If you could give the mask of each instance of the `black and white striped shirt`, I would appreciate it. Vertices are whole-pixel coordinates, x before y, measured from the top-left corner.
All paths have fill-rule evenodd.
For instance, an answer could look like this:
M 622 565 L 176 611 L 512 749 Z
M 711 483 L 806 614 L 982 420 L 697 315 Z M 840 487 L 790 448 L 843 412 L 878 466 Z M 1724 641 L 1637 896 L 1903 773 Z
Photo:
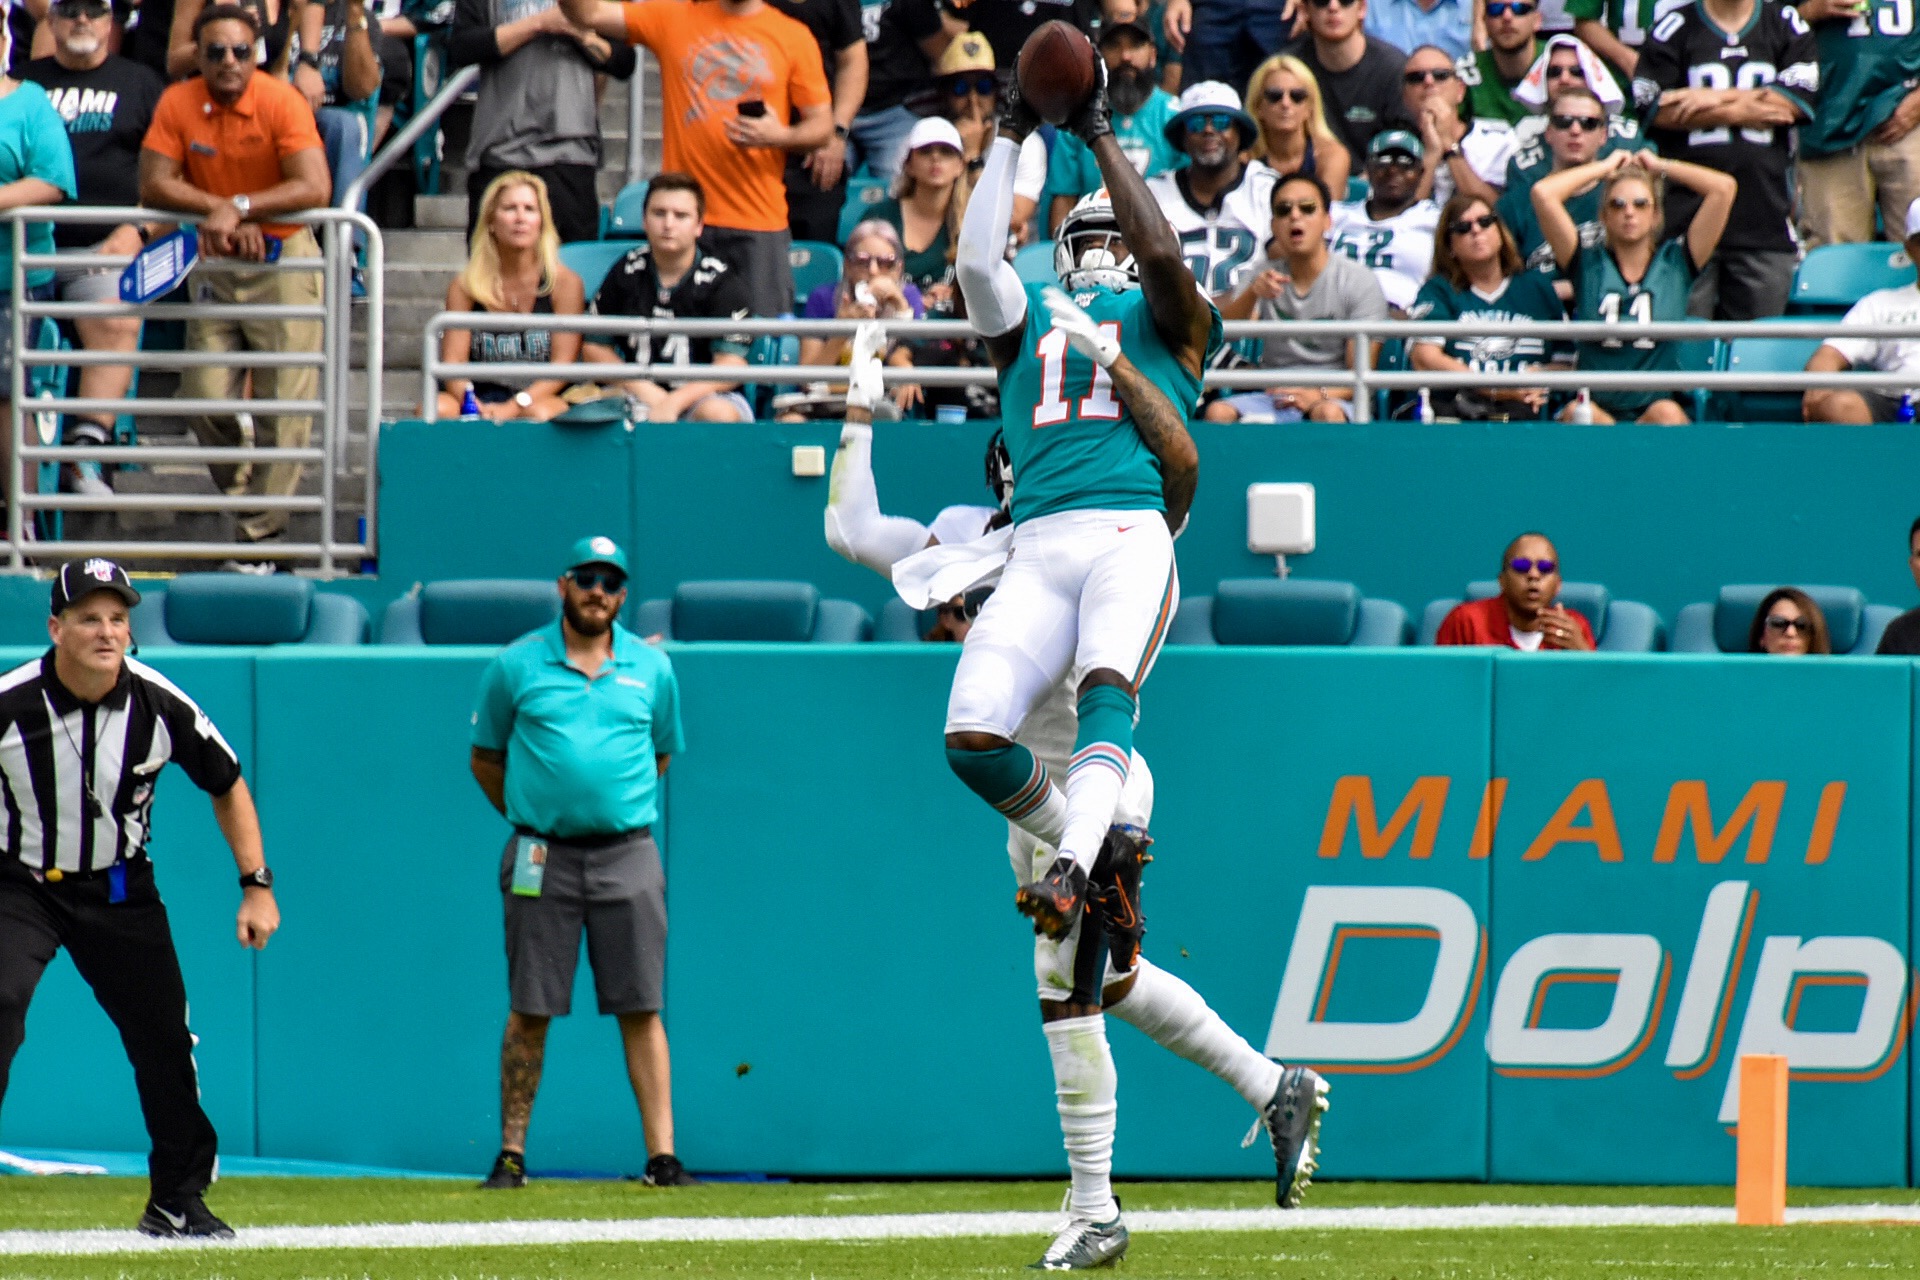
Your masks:
M 43 871 L 88 872 L 143 856 L 150 831 L 149 815 L 159 772 L 171 758 L 204 792 L 224 796 L 241 776 L 237 756 L 209 719 L 187 695 L 150 666 L 125 658 L 119 681 L 106 697 L 92 705 L 77 699 L 56 677 L 53 651 L 0 676 L 0 798 L 4 803 L 7 854 Z

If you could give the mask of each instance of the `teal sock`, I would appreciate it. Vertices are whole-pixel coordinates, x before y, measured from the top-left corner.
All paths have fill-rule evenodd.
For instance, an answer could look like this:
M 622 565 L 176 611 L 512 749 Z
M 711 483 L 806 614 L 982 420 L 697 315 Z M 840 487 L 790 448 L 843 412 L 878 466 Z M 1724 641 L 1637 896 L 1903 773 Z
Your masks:
M 1026 747 L 1016 744 L 983 752 L 950 747 L 946 750 L 951 769 L 968 787 L 1008 819 L 1050 845 L 1058 845 L 1064 820 L 1065 800 L 1046 769 Z
M 1130 693 L 1116 685 L 1097 685 L 1083 693 L 1077 703 L 1079 728 L 1066 788 L 1066 812 L 1060 852 L 1089 872 L 1117 808 L 1130 766 L 1136 701 Z

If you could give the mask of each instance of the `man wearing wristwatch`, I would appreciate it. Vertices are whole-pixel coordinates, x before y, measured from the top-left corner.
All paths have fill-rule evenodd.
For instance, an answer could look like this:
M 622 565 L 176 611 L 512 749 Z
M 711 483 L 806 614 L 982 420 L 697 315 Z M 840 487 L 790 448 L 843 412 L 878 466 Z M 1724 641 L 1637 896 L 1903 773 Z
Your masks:
M 319 306 L 323 297 L 318 271 L 264 271 L 206 261 L 223 258 L 255 263 L 267 261 L 269 236 L 279 241 L 281 258 L 318 258 L 318 242 L 305 226 L 279 220 L 296 211 L 328 205 L 332 187 L 313 113 L 299 90 L 256 69 L 252 53 L 258 30 L 251 10 L 223 2 L 205 7 L 193 24 L 199 76 L 173 84 L 163 94 L 140 154 L 140 193 L 145 205 L 184 212 L 198 217 L 202 262 L 190 283 L 196 302 Z M 319 319 L 237 320 L 195 317 L 186 323 L 186 348 L 191 351 L 321 352 L 324 326 Z M 238 484 L 241 468 L 231 463 L 209 464 L 215 486 L 223 492 L 290 497 L 297 490 L 301 463 L 276 462 L 252 466 L 245 486 Z M 261 399 L 316 399 L 320 388 L 317 366 L 254 368 L 252 394 Z M 179 394 L 189 398 L 237 398 L 244 394 L 243 369 L 199 366 L 183 370 Z M 309 414 L 255 414 L 255 446 L 305 448 L 313 425 Z M 231 414 L 189 419 L 202 444 L 233 447 L 244 443 L 240 425 Z M 277 536 L 287 528 L 286 510 L 240 514 L 236 522 L 239 539 L 253 543 Z
M 243 947 L 263 949 L 280 924 L 255 807 L 235 753 L 199 706 L 160 673 L 128 656 L 131 608 L 141 600 L 121 565 L 97 558 L 66 563 L 52 583 L 48 652 L 0 676 L 0 772 L 6 811 L 6 847 L 0 857 L 0 1098 L 24 1034 L 28 1006 L 45 967 L 63 946 L 116 1028 L 128 1053 L 150 1139 L 150 1198 L 137 1229 L 155 1237 L 231 1238 L 233 1231 L 209 1211 L 202 1197 L 216 1172 L 217 1136 L 201 1104 L 182 972 L 147 850 L 159 772 L 170 760 L 211 797 L 213 812 L 241 874 L 236 936 Z

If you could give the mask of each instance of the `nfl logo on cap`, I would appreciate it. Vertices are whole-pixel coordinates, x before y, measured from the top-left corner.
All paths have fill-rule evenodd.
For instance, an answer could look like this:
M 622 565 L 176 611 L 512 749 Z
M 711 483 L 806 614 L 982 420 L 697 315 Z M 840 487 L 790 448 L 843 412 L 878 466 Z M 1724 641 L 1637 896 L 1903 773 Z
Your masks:
M 82 570 L 84 574 L 104 583 L 113 581 L 116 565 L 112 561 L 98 558 L 86 560 Z

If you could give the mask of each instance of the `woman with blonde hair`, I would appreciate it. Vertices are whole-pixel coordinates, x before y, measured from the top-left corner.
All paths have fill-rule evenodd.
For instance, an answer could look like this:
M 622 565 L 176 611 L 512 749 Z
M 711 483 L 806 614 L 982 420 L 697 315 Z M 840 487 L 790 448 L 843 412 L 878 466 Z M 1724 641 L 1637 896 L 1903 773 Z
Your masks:
M 561 262 L 546 185 L 540 177 L 516 169 L 493 179 L 483 194 L 466 267 L 448 287 L 445 310 L 522 314 L 580 315 L 585 311 L 584 287 L 580 277 Z M 493 331 L 476 328 L 447 330 L 442 337 L 441 359 L 455 363 L 575 362 L 579 356 L 582 334 L 538 329 Z M 543 379 L 526 386 L 455 378 L 444 380 L 438 399 L 439 417 L 459 417 L 464 392 L 471 387 L 483 417 L 497 421 L 517 418 L 550 419 L 568 407 L 560 395 L 568 383 L 564 378 Z
M 1277 53 L 1259 64 L 1247 84 L 1244 109 L 1256 121 L 1258 136 L 1246 178 L 1259 206 L 1264 207 L 1274 182 L 1284 173 L 1306 173 L 1319 177 L 1337 201 L 1344 199 L 1353 159 L 1327 122 L 1322 93 L 1313 72 L 1298 57 Z
M 960 136 L 952 122 L 938 116 L 921 119 L 910 132 L 900 175 L 895 181 L 892 198 L 873 205 L 872 217 L 891 223 L 899 233 L 905 250 L 903 278 L 918 288 L 930 315 L 952 315 L 959 304 L 952 271 L 962 220 L 971 190 Z

